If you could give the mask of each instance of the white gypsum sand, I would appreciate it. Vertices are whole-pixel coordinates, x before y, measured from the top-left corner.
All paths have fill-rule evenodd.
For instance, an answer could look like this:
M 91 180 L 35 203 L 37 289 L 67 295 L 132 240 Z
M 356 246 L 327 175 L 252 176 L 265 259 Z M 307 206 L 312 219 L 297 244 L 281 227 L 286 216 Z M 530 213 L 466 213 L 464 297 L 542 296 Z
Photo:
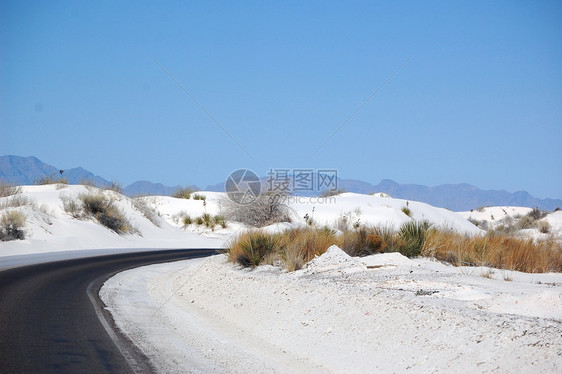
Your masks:
M 457 268 L 425 259 L 408 259 L 396 253 L 375 255 L 363 258 L 352 258 L 335 246 L 299 271 L 288 273 L 271 266 L 261 266 L 253 270 L 242 269 L 225 261 L 223 254 L 206 259 L 149 266 L 121 273 L 106 282 L 100 294 L 119 326 L 153 361 L 162 372 L 334 372 L 338 373 L 361 372 L 518 372 L 525 373 L 562 371 L 562 274 L 528 274 L 483 268 Z

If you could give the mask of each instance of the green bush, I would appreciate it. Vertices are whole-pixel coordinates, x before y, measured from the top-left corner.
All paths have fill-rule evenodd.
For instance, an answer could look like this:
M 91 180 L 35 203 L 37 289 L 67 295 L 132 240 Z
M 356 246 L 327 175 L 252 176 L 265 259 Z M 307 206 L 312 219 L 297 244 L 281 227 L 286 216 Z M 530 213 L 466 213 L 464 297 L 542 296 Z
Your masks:
M 420 255 L 426 238 L 426 235 L 431 225 L 428 221 L 413 221 L 402 224 L 398 232 L 398 235 L 402 242 L 398 251 L 405 256 L 410 257 L 415 257 Z
M 226 218 L 222 215 L 215 215 L 213 218 L 215 224 L 219 225 L 223 228 L 225 228 L 227 227 L 227 223 Z
M 185 215 L 183 218 L 183 226 L 185 227 L 191 225 L 193 223 L 193 219 L 188 215 Z
M 26 220 L 25 216 L 20 212 L 15 210 L 11 210 L 3 213 L 0 219 L 0 241 L 21 240 L 25 239 L 25 233 L 23 229 Z
M 410 217 L 412 216 L 412 214 L 411 210 L 407 207 L 403 207 L 401 210 L 403 213 Z
M 206 196 L 204 195 L 198 194 L 194 194 L 193 197 L 194 200 L 200 200 L 204 201 L 206 200 Z

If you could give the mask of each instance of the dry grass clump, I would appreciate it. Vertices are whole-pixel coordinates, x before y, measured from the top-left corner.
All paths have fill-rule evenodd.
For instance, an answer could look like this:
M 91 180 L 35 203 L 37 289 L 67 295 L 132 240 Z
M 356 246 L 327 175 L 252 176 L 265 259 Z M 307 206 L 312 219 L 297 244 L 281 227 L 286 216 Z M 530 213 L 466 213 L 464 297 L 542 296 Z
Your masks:
M 122 211 L 115 205 L 114 200 L 110 199 L 101 193 L 96 194 L 79 194 L 78 200 L 65 197 L 61 197 L 63 204 L 63 209 L 74 218 L 81 219 L 94 218 L 102 225 L 119 234 L 132 233 L 136 232 Z
M 141 197 L 138 197 L 131 199 L 131 202 L 134 207 L 143 214 L 143 216 L 149 220 L 153 224 L 158 227 L 161 227 L 161 222 L 160 217 L 157 211 L 149 205 L 145 198 Z
M 432 257 L 458 265 L 484 266 L 532 273 L 545 272 L 562 272 L 562 246 L 553 240 L 535 241 L 531 239 L 522 239 L 500 234 L 492 235 L 469 236 L 450 231 L 430 230 L 423 246 L 422 255 Z
M 545 240 L 535 241 L 498 233 L 472 236 L 458 233 L 451 229 L 433 227 L 428 221 L 413 221 L 404 223 L 397 232 L 390 226 L 363 227 L 347 230 L 339 235 L 328 227 L 321 228 L 305 227 L 288 230 L 282 233 L 270 234 L 258 230 L 242 234 L 231 243 L 226 251 L 231 261 L 246 267 L 254 267 L 264 263 L 272 264 L 279 259 L 288 271 L 298 270 L 315 257 L 323 254 L 332 245 L 337 245 L 351 256 L 363 256 L 384 252 L 399 252 L 408 257 L 425 256 L 448 262 L 456 266 L 466 265 L 471 266 L 487 266 L 502 269 L 533 273 L 544 272 L 562 272 L 562 245 L 554 240 Z
M 18 211 L 14 210 L 9 210 L 11 211 L 4 212 L 0 218 L 0 241 L 21 240 L 25 239 L 25 233 L 23 229 L 25 225 L 26 219 L 25 215 Z
M 339 246 L 347 253 L 351 256 L 364 256 L 384 252 L 388 244 L 383 239 L 381 235 L 377 231 L 372 228 L 361 227 L 357 229 L 344 231 L 342 235 L 338 239 Z
M 12 184 L 8 183 L 0 182 L 0 198 L 4 197 L 8 197 L 14 195 L 22 193 L 22 187 L 20 186 L 16 186 Z
M 194 191 L 194 190 L 188 187 L 179 187 L 172 195 L 172 197 L 177 198 L 190 199 L 191 195 Z
M 338 241 L 334 231 L 328 228 L 318 229 L 312 229 L 313 228 L 299 228 L 287 231 L 279 235 L 280 237 L 280 244 L 279 248 L 281 249 L 280 258 L 283 260 L 288 271 L 299 270 L 305 263 L 322 254 L 332 245 L 337 243 Z
M 50 174 L 52 175 L 42 177 L 35 179 L 33 183 L 36 185 L 40 185 L 59 184 L 63 184 L 68 185 L 69 183 L 67 179 L 63 177 L 58 177 L 57 179 L 54 174 Z
M 248 204 L 239 204 L 229 199 L 224 199 L 221 203 L 225 217 L 230 221 L 239 222 L 254 227 L 259 228 L 276 223 L 283 222 L 291 222 L 288 206 L 286 204 L 286 196 L 274 193 L 266 193 L 259 196 L 252 202 Z
M 229 244 L 226 250 L 230 261 L 237 263 L 244 267 L 255 267 L 260 265 L 266 257 L 276 252 L 280 252 L 281 246 L 280 236 L 276 234 L 269 234 L 259 230 L 254 231 L 249 231 L 241 234 L 233 241 Z

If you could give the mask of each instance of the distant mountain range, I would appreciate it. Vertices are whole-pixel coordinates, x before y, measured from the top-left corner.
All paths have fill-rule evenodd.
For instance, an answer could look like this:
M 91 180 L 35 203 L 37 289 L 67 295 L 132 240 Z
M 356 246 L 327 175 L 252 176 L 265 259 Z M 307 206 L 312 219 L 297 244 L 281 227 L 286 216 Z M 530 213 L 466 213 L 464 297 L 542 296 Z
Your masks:
M 477 208 L 483 206 L 497 206 L 501 205 L 535 207 L 550 211 L 562 206 L 562 199 L 538 199 L 523 191 L 511 193 L 504 190 L 483 190 L 468 184 L 446 184 L 433 187 L 413 184 L 400 184 L 391 180 L 383 180 L 377 185 L 358 180 L 348 179 L 338 179 L 338 188 L 346 191 L 366 194 L 374 192 L 384 192 L 393 197 L 398 198 L 424 202 L 435 206 L 442 207 L 455 211 L 463 211 Z M 59 169 L 44 163 L 35 157 L 0 156 L 0 181 L 24 185 L 30 185 L 39 178 L 51 176 L 60 177 Z M 148 181 L 137 181 L 123 188 L 124 193 L 131 196 L 138 195 L 172 195 L 180 186 L 171 187 Z M 72 184 L 78 184 L 85 180 L 93 182 L 99 186 L 111 185 L 111 182 L 80 167 L 64 170 L 62 176 Z M 224 182 L 206 187 L 206 191 L 224 191 Z M 200 190 L 197 186 L 192 185 L 193 190 Z

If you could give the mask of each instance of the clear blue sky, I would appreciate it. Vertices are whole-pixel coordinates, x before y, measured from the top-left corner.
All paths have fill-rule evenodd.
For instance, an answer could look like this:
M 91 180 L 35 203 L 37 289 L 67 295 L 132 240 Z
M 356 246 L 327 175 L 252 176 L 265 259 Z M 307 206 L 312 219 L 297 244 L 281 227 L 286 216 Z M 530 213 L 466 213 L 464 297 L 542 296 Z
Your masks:
M 172 185 L 191 183 L 202 187 L 223 181 L 232 170 L 247 167 L 263 175 L 271 168 L 337 168 L 340 177 L 361 179 L 375 184 L 386 178 L 402 183 L 436 184 L 468 182 L 484 189 L 526 190 L 538 197 L 562 198 L 562 1 L 429 1 L 387 2 L 359 1 L 159 2 L 89 1 L 1 1 L 0 6 L 0 154 L 33 155 L 61 169 L 80 166 L 126 185 L 140 178 Z M 313 157 L 312 153 L 410 57 L 406 65 Z M 249 152 L 249 156 L 158 66 L 153 57 Z

